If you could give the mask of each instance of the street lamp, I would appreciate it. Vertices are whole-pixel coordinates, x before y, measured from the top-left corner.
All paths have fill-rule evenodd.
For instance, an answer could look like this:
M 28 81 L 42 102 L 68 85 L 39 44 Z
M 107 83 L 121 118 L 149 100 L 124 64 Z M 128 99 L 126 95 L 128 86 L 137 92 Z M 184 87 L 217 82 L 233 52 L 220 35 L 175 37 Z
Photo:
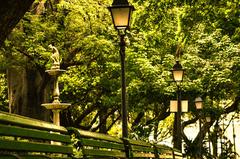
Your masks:
M 182 82 L 184 73 L 184 69 L 182 69 L 182 66 L 179 61 L 176 61 L 176 64 L 174 65 L 172 71 L 171 69 L 174 81 L 178 84 L 176 85 L 178 85 Z
M 120 30 L 124 30 L 129 29 L 131 17 L 132 12 L 134 11 L 134 7 L 130 5 L 129 4 L 127 0 L 114 0 L 112 4 L 112 6 L 108 7 L 108 8 L 111 13 L 112 20 L 115 28 L 116 29 L 119 31 Z
M 177 86 L 177 112 L 175 113 L 174 120 L 174 132 L 176 132 L 177 133 L 173 133 L 174 148 L 176 148 L 182 151 L 182 133 L 181 116 L 182 111 L 181 104 L 181 94 L 180 85 L 183 79 L 184 71 L 179 61 L 176 61 L 176 63 L 173 67 L 172 71 L 173 79 L 176 82 Z
M 203 106 L 203 101 L 201 97 L 197 97 L 196 99 L 195 97 L 195 105 L 197 110 L 202 110 Z
M 206 120 L 208 124 L 209 123 L 211 122 L 211 116 L 206 116 Z
M 118 34 L 120 38 L 120 46 L 121 66 L 121 89 L 122 91 L 121 102 L 122 108 L 121 106 L 122 120 L 122 137 L 128 138 L 128 126 L 127 121 L 128 123 L 128 117 L 126 101 L 126 88 L 125 69 L 125 50 L 126 44 L 125 40 L 126 30 L 129 29 L 130 23 L 131 15 L 134 10 L 134 7 L 130 5 L 129 4 L 127 0 L 114 0 L 112 4 L 112 6 L 108 7 L 108 8 L 111 13 L 112 20 L 115 28 L 118 32 Z
M 201 97 L 197 97 L 195 100 L 195 105 L 197 110 L 200 110 L 199 121 L 199 135 L 200 135 L 199 139 L 200 139 L 199 145 L 199 149 L 200 155 L 199 153 L 200 158 L 202 158 L 201 155 L 202 151 L 201 153 L 202 149 L 202 136 L 201 127 L 202 123 L 201 125 L 201 120 L 202 114 L 201 116 L 201 111 L 203 107 L 203 101 Z

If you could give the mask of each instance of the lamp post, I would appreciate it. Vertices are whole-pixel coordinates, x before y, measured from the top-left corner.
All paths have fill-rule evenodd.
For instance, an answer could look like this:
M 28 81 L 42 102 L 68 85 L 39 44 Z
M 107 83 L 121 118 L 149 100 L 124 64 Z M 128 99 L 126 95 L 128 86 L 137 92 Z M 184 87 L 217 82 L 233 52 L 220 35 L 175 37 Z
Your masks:
M 233 144 L 234 152 L 235 154 L 234 159 L 236 159 L 236 138 L 235 129 L 234 120 L 233 118 L 232 124 L 233 138 Z
M 209 153 L 211 156 L 211 146 L 210 133 L 210 127 L 209 127 L 208 131 L 208 135 L 209 149 Z M 209 123 L 211 122 L 211 116 L 206 116 L 206 122 Z
M 125 69 L 125 50 L 126 44 L 125 40 L 126 30 L 128 30 L 130 25 L 130 21 L 132 12 L 134 11 L 134 7 L 130 5 L 129 4 L 127 0 L 114 0 L 112 4 L 112 6 L 108 7 L 108 8 L 111 13 L 112 20 L 115 28 L 118 32 L 118 34 L 120 38 L 120 47 L 121 67 L 121 91 L 122 89 L 121 98 L 121 105 L 122 129 L 122 137 L 128 138 L 128 117 L 126 99 L 126 88 Z
M 219 117 L 218 119 L 217 117 L 216 122 L 214 126 L 214 129 L 213 133 L 215 134 L 212 134 L 216 137 L 213 138 L 214 140 L 212 144 L 213 146 L 213 155 L 216 159 L 218 156 L 218 147 L 219 141 L 218 143 L 219 139 L 218 141 L 219 137 L 219 133 L 220 129 L 218 122 L 219 122 Z
M 181 116 L 182 111 L 181 104 L 181 88 L 180 86 L 183 79 L 184 70 L 183 70 L 181 65 L 179 61 L 176 61 L 176 63 L 173 67 L 172 71 L 173 79 L 176 83 L 177 87 L 177 112 L 175 113 L 174 120 L 174 132 L 176 132 L 177 133 L 173 133 L 173 136 L 174 148 L 180 149 L 178 150 L 182 151 L 182 133 Z
M 199 136 L 200 134 L 199 140 L 200 138 L 199 145 L 199 157 L 202 158 L 201 156 L 202 154 L 201 155 L 202 151 L 201 153 L 202 149 L 202 137 L 201 124 L 202 126 L 201 120 L 202 116 L 201 111 L 203 107 L 203 102 L 201 97 L 197 97 L 195 100 L 195 103 L 196 109 L 200 111 L 199 114 Z

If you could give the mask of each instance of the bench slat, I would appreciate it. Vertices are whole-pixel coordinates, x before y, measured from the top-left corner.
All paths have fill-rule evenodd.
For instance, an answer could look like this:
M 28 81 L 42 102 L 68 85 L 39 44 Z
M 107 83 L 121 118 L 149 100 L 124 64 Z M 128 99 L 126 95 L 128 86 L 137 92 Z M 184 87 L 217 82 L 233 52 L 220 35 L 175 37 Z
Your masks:
M 132 152 L 132 157 L 135 158 L 155 158 L 155 154 L 149 153 L 145 153 L 137 152 L 139 153 L 134 152 L 133 154 Z
M 85 149 L 84 152 L 85 155 L 88 156 L 101 156 L 110 157 L 114 157 L 125 158 L 126 156 L 125 157 L 125 152 L 117 151 L 100 150 L 96 149 Z
M 125 148 L 123 144 L 114 143 L 103 141 L 94 140 L 90 139 L 83 139 L 85 138 L 81 139 L 81 144 L 86 146 L 99 147 L 112 149 L 125 150 Z
M 20 125 L 24 127 L 33 128 L 37 128 L 37 129 L 53 131 L 64 133 L 68 133 L 67 132 L 66 128 L 62 127 L 63 126 L 58 126 L 54 124 L 46 122 L 39 120 L 26 117 L 25 117 L 18 115 L 14 114 L 10 114 L 5 112 L 0 111 L 0 122 L 3 123 L 11 124 L 16 125 Z
M 137 140 L 129 139 L 124 139 L 126 140 L 131 144 L 133 145 L 146 146 L 144 147 L 149 146 L 149 147 L 152 146 L 151 144 L 144 141 Z
M 40 155 L 27 155 L 29 156 L 25 155 L 15 155 L 17 156 L 11 155 L 4 155 L 0 153 L 0 159 L 18 159 L 17 157 L 21 158 L 22 159 L 49 159 L 47 158 L 52 159 L 73 159 L 70 157 L 51 157 L 53 156 L 49 157 Z
M 121 139 L 108 135 L 99 133 L 91 132 L 74 128 L 68 128 L 68 129 L 70 132 L 75 134 L 79 141 L 77 147 L 82 149 L 83 155 L 87 157 L 88 158 L 102 158 L 106 157 L 117 158 L 126 158 L 125 147 L 123 142 Z
M 82 137 L 87 138 L 93 138 L 101 140 L 111 141 L 114 142 L 122 143 L 124 142 L 120 139 L 109 135 L 93 132 L 87 131 L 74 128 L 70 127 L 71 128 L 67 128 L 68 130 L 73 131 L 78 134 Z
M 182 159 L 182 154 L 179 150 L 175 149 L 172 148 L 165 145 L 154 144 L 154 149 L 155 147 L 156 151 L 158 154 L 160 158 L 172 159 L 173 158 L 178 159 Z
M 0 135 L 24 137 L 29 138 L 33 138 L 49 140 L 58 141 L 68 143 L 72 142 L 71 141 L 70 136 L 64 135 L 53 133 L 52 133 L 45 131 L 36 130 L 11 126 L 1 125 L 0 123 Z
M 70 134 L 69 136 L 67 129 L 61 126 L 58 126 L 52 123 L 42 121 L 14 114 L 10 114 L 5 112 L 0 112 L 0 159 L 15 159 L 19 158 L 24 159 L 46 159 L 50 158 L 55 159 L 70 159 L 74 149 L 70 146 L 71 142 Z
M 131 145 L 132 152 L 133 151 L 137 151 L 146 152 L 150 152 L 154 153 L 155 152 L 153 147 L 140 146 L 136 145 Z
M 161 158 L 168 159 L 173 159 L 173 155 L 171 154 L 162 154 L 158 156 Z
M 176 158 L 174 159 L 182 159 L 183 158 L 181 154 L 181 156 L 175 156 L 177 155 L 173 156 Z
M 155 151 L 152 145 L 153 144 L 148 143 L 144 141 L 128 139 L 129 138 L 124 138 L 124 139 L 129 146 L 130 150 L 130 157 L 133 158 L 155 158 Z
M 15 151 L 13 150 L 19 151 L 36 152 L 50 152 L 55 153 L 72 154 L 73 152 L 72 147 L 70 146 L 58 145 L 54 145 L 39 143 L 32 143 L 27 141 L 27 142 L 11 140 L 0 140 L 0 149 L 3 150 L 10 150 Z

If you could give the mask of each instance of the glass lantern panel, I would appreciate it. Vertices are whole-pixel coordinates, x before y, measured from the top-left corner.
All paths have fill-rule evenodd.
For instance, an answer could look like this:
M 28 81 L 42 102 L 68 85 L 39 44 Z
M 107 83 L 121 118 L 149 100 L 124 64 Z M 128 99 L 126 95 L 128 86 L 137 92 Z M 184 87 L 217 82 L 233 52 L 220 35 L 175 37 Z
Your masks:
M 206 117 L 206 121 L 208 122 L 211 122 L 211 117 Z
M 127 28 L 129 24 L 129 19 L 130 21 L 129 16 L 130 8 L 128 7 L 124 7 L 120 8 L 112 8 L 111 10 L 113 19 L 114 25 L 117 29 L 123 29 Z
M 170 103 L 170 112 L 177 112 L 178 110 L 178 104 L 177 100 L 171 100 Z
M 174 70 L 173 73 L 174 81 L 179 82 L 181 82 L 183 78 L 183 70 Z
M 182 112 L 188 112 L 188 100 L 182 100 L 181 103 Z
M 196 109 L 202 109 L 202 102 L 196 102 L 195 105 L 196 105 Z

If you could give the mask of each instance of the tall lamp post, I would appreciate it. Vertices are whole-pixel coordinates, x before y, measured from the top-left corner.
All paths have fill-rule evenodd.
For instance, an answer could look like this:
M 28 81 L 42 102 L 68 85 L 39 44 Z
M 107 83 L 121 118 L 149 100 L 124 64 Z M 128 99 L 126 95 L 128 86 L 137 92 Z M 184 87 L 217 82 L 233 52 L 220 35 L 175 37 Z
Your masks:
M 176 132 L 177 133 L 173 133 L 174 148 L 176 148 L 182 151 L 182 133 L 181 116 L 182 111 L 181 104 L 181 88 L 180 86 L 183 79 L 184 71 L 179 61 L 176 61 L 176 63 L 173 67 L 172 71 L 173 79 L 176 83 L 177 87 L 177 112 L 175 113 L 174 120 L 174 132 Z
M 121 91 L 122 89 L 121 98 L 121 106 L 122 128 L 122 137 L 128 138 L 128 117 L 126 99 L 126 88 L 125 69 L 125 50 L 126 44 L 125 40 L 126 30 L 128 30 L 130 25 L 131 15 L 134 10 L 134 7 L 130 5 L 129 4 L 127 0 L 114 0 L 112 4 L 112 6 L 108 7 L 108 8 L 111 13 L 112 20 L 115 28 L 118 32 L 118 34 L 120 38 L 120 47 L 121 67 Z
M 201 111 L 203 107 L 203 102 L 201 97 L 197 97 L 195 100 L 195 103 L 196 109 L 200 111 L 199 114 L 199 136 L 200 134 L 199 141 L 200 139 L 199 144 L 199 157 L 202 158 L 201 156 L 202 154 L 202 139 L 203 141 L 202 137 L 202 133 L 201 129 L 202 123 L 201 124 L 202 120 L 202 115 Z
M 235 129 L 234 120 L 233 118 L 232 124 L 233 138 L 233 146 L 235 155 L 234 158 L 236 159 L 236 138 Z
M 211 146 L 210 133 L 210 126 L 208 129 L 208 137 L 209 151 L 210 156 L 211 154 Z M 208 124 L 209 123 L 211 122 L 211 116 L 206 116 L 206 120 Z

